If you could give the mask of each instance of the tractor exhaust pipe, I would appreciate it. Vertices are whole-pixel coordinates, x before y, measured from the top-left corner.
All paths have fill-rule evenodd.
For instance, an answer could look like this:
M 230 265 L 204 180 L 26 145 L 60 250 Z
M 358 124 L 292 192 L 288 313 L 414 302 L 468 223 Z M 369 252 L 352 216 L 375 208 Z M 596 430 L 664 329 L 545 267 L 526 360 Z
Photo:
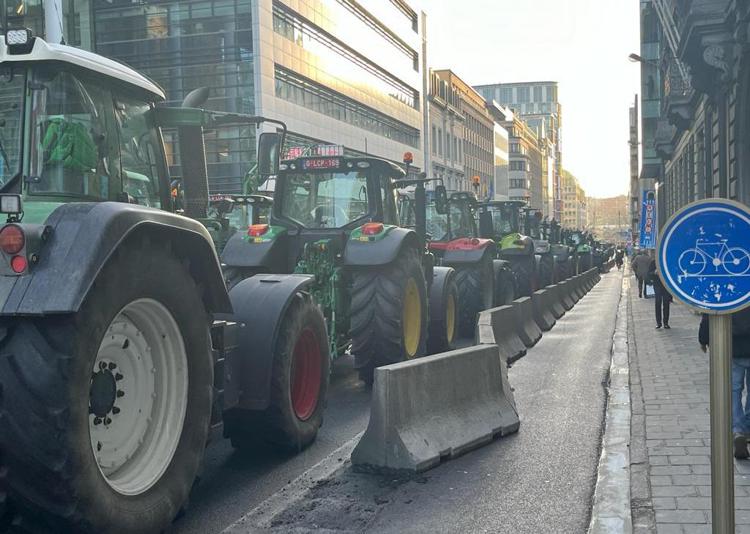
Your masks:
M 184 196 L 185 216 L 196 219 L 202 219 L 207 217 L 209 201 L 209 189 L 204 139 L 202 126 L 185 126 L 178 128 L 178 134 Z M 207 101 L 209 94 L 209 87 L 201 87 L 190 92 L 182 102 L 182 107 L 199 107 Z

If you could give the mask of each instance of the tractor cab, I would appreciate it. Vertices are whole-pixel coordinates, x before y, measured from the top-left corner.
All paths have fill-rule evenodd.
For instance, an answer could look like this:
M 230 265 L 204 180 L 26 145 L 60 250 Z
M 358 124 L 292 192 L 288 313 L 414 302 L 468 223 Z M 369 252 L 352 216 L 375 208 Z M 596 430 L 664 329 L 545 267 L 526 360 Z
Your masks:
M 239 231 L 245 232 L 254 224 L 268 224 L 273 198 L 262 195 L 240 195 L 214 194 L 209 196 L 209 206 L 205 223 L 215 243 L 217 251 L 221 252 L 230 237 Z
M 533 253 L 533 242 L 530 236 L 520 234 L 524 230 L 521 223 L 521 212 L 527 205 L 521 201 L 490 201 L 480 206 L 479 219 L 481 235 L 492 239 L 499 243 L 501 251 L 517 250 L 522 253 Z
M 426 204 L 425 208 L 426 230 L 431 249 L 439 248 L 439 244 L 462 238 L 476 238 L 478 234 L 473 210 L 476 205 L 476 197 L 471 193 L 453 193 L 448 199 L 447 210 L 437 202 L 435 191 L 426 191 Z M 402 226 L 416 228 L 417 210 L 414 192 L 401 190 L 399 194 L 399 217 Z

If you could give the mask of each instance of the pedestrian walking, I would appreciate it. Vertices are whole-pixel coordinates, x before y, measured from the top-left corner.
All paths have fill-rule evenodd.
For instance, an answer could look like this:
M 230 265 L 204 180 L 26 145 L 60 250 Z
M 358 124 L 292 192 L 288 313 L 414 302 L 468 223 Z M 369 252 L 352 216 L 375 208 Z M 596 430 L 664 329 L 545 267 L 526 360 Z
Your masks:
M 618 271 L 622 268 L 624 260 L 624 251 L 620 248 L 618 248 L 616 252 L 615 259 L 615 261 Z
M 636 276 L 638 283 L 638 288 L 639 298 L 643 298 L 645 293 L 645 284 L 651 260 L 646 250 L 640 250 L 632 262 L 631 266 Z
M 747 398 L 743 407 L 743 391 L 747 392 L 750 381 L 750 308 L 732 315 L 732 422 L 734 453 L 736 459 L 747 459 L 750 455 L 748 448 L 748 439 L 750 435 L 750 403 Z M 702 351 L 706 352 L 710 344 L 708 315 L 703 314 L 699 330 L 699 341 Z
M 657 271 L 656 261 L 651 259 L 647 277 L 647 282 L 651 284 L 654 290 L 655 300 L 655 307 L 656 329 L 661 329 L 662 325 L 666 329 L 670 329 L 669 321 L 670 315 L 670 307 L 672 300 L 672 295 L 666 289 Z

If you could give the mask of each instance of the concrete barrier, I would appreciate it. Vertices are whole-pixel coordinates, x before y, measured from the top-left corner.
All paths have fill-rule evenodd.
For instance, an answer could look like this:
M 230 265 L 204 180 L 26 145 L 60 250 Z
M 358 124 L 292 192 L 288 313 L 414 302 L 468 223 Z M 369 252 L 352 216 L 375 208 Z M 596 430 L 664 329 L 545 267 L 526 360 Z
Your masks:
M 572 296 L 571 292 L 572 288 L 571 283 L 571 279 L 569 279 L 560 283 L 559 282 L 560 299 L 565 309 L 568 310 L 572 309 L 576 302 Z
M 496 345 L 481 345 L 381 367 L 375 370 L 370 419 L 365 433 L 350 456 L 355 469 L 360 470 L 421 472 L 436 466 L 445 458 L 452 458 L 488 443 L 494 438 L 516 432 L 520 424 L 511 390 L 507 378 L 507 368 Z
M 576 284 L 576 288 L 579 295 L 579 300 L 585 296 L 588 292 L 587 286 L 587 277 L 585 274 L 580 276 Z
M 548 286 L 545 288 L 551 296 L 550 297 L 550 309 L 555 319 L 559 319 L 565 315 L 566 310 L 562 303 L 561 296 L 561 290 L 560 283 Z
M 585 280 L 585 274 L 582 274 L 575 277 L 571 280 L 571 294 L 574 299 L 577 303 L 584 296 L 586 292 L 583 288 L 584 278 Z
M 475 344 L 494 344 L 499 347 L 501 356 L 509 363 L 513 363 L 525 355 L 527 351 L 525 345 L 517 333 L 513 305 L 506 305 L 500 307 L 482 311 L 478 317 L 475 339 Z
M 532 303 L 534 320 L 543 332 L 549 331 L 556 323 L 556 319 L 552 312 L 552 306 L 555 295 L 544 288 L 535 292 L 532 296 Z
M 542 331 L 534 320 L 533 307 L 531 297 L 522 297 L 514 301 L 512 305 L 514 310 L 515 322 L 515 326 L 519 336 L 525 345 L 529 348 L 535 345 L 542 336 Z

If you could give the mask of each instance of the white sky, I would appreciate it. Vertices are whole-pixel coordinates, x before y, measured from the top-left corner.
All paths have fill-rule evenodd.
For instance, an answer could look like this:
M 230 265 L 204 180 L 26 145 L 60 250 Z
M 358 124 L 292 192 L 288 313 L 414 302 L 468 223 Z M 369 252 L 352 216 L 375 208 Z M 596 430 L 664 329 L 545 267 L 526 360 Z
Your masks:
M 428 17 L 428 62 L 432 68 L 450 68 L 470 84 L 548 80 L 560 82 L 559 98 L 563 109 L 563 166 L 578 178 L 589 196 L 604 197 L 626 194 L 629 186 L 629 109 L 639 88 L 639 65 L 628 61 L 628 55 L 639 50 L 639 3 L 635 0 L 419 0 Z

